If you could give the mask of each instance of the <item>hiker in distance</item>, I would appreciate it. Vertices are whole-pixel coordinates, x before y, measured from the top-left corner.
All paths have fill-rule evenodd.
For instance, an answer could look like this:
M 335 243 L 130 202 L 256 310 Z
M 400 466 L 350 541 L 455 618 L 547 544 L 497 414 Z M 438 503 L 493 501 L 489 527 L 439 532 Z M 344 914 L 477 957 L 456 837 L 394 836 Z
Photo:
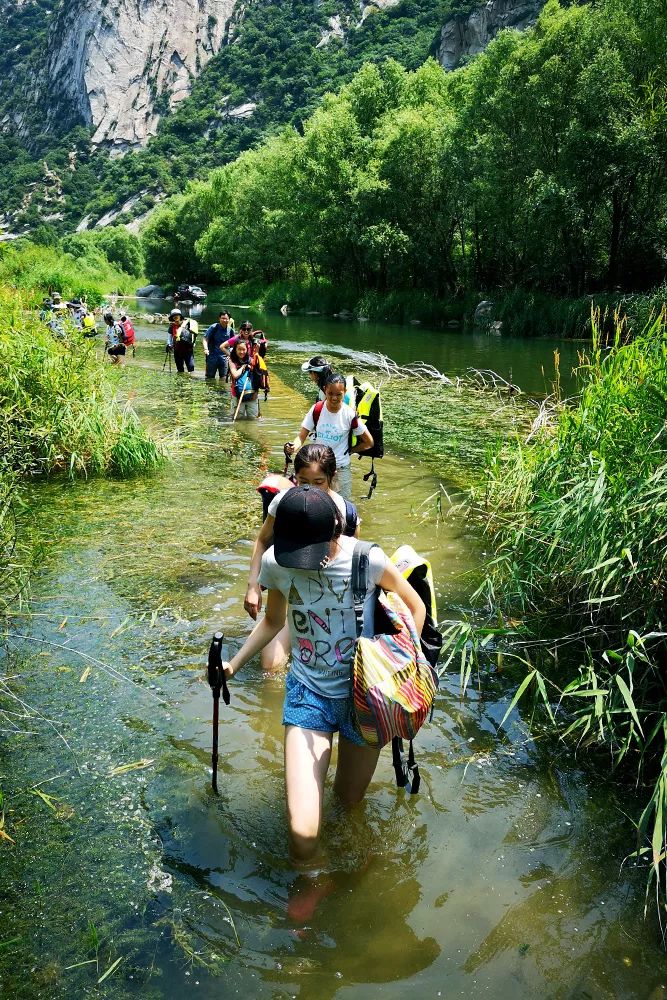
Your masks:
M 185 369 L 191 374 L 194 370 L 194 347 L 196 339 L 196 333 L 190 329 L 189 321 L 184 320 L 180 308 L 173 308 L 169 315 L 169 324 L 167 338 L 167 352 L 172 351 L 178 373 L 184 373 Z
M 373 438 L 357 415 L 354 408 L 344 402 L 346 389 L 344 377 L 335 372 L 328 379 L 324 389 L 325 399 L 315 404 L 306 414 L 297 437 L 292 444 L 286 446 L 286 453 L 291 454 L 314 432 L 317 442 L 328 445 L 335 454 L 337 471 L 338 491 L 344 499 L 351 499 L 352 481 L 350 453 L 361 453 L 373 447 Z M 350 448 L 351 435 L 355 435 L 356 443 Z
M 330 447 L 317 443 L 310 443 L 303 446 L 296 454 L 294 460 L 294 473 L 297 487 L 308 485 L 320 489 L 331 497 L 336 505 L 343 524 L 342 534 L 351 537 L 359 537 L 359 517 L 355 505 L 335 491 L 336 477 L 336 458 Z M 256 620 L 262 607 L 262 594 L 259 581 L 263 555 L 273 545 L 275 518 L 280 504 L 292 486 L 287 480 L 288 488 L 275 494 L 268 507 L 266 518 L 254 542 L 244 606 L 250 617 Z M 271 642 L 261 652 L 261 666 L 266 671 L 273 671 L 282 668 L 288 658 L 290 650 L 289 632 L 286 625 Z
M 104 321 L 106 325 L 105 334 L 105 347 L 111 363 L 120 365 L 126 353 L 126 348 L 124 340 L 125 336 L 124 330 L 120 323 L 115 322 L 112 312 L 108 312 L 104 314 Z
M 246 341 L 240 338 L 233 348 L 229 355 L 229 369 L 231 377 L 231 414 L 234 419 L 242 415 L 248 419 L 258 419 L 259 413 L 258 392 L 256 386 L 255 357 L 250 355 Z
M 217 322 L 210 325 L 203 336 L 203 344 L 206 368 L 206 378 L 214 380 L 217 374 L 224 381 L 227 377 L 229 352 L 223 348 L 223 344 L 228 343 L 234 332 L 230 322 L 229 314 L 224 310 L 219 313 Z
M 283 710 L 286 802 L 291 857 L 298 862 L 312 862 L 317 854 L 322 818 L 324 786 L 332 752 L 333 733 L 339 732 L 338 761 L 333 790 L 346 807 L 362 801 L 376 768 L 380 750 L 366 745 L 353 726 L 350 692 L 350 670 L 357 635 L 353 596 L 350 585 L 355 539 L 342 535 L 343 521 L 336 502 L 324 491 L 307 485 L 289 489 L 280 501 L 275 518 L 273 547 L 263 554 L 259 582 L 268 590 L 265 614 L 239 651 L 223 666 L 228 679 L 278 635 L 287 620 L 291 644 L 291 661 Z M 425 605 L 378 546 L 370 550 L 363 635 L 373 635 L 373 610 L 376 586 L 399 595 L 411 613 L 420 634 L 425 620 Z

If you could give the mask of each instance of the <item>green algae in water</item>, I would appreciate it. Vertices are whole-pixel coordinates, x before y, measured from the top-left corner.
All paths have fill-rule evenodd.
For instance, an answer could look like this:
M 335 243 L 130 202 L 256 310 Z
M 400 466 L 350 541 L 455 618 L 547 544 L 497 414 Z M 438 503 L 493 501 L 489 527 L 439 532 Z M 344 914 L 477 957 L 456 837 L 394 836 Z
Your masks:
M 526 435 L 538 412 L 535 403 L 522 395 L 510 396 L 502 390 L 481 389 L 465 381 L 457 386 L 408 377 L 404 379 L 388 378 L 379 368 L 376 373 L 366 367 L 356 375 L 361 379 L 369 379 L 381 390 L 383 408 L 385 453 L 409 455 L 430 469 L 452 489 L 466 489 L 482 478 L 489 452 L 496 449 L 500 443 L 518 434 Z M 314 395 L 314 384 L 299 371 L 303 355 L 281 351 L 273 365 L 285 380 L 298 386 L 310 400 Z M 355 370 L 353 360 L 342 365 L 344 374 Z
M 157 690 L 160 673 L 188 661 L 200 671 L 203 643 L 212 616 L 210 586 L 224 594 L 225 578 L 216 559 L 200 558 L 231 547 L 259 524 L 259 507 L 249 471 L 258 466 L 258 448 L 224 423 L 228 396 L 210 392 L 206 385 L 173 383 L 162 400 L 153 399 L 154 383 L 139 371 L 129 380 L 136 407 L 156 432 L 171 437 L 171 460 L 157 473 L 128 480 L 53 481 L 25 488 L 22 524 L 31 527 L 32 543 L 44 551 L 43 576 L 30 604 L 35 622 L 20 625 L 54 647 L 11 644 L 5 672 L 14 676 L 13 691 L 23 702 L 49 706 L 23 720 L 26 735 L 16 734 L 4 745 L 1 782 L 7 797 L 8 830 L 16 843 L 3 853 L 2 908 L 5 947 L 0 949 L 0 987 L 13 998 L 93 996 L 99 979 L 112 968 L 103 985 L 105 996 L 163 996 L 161 977 L 171 964 L 181 974 L 188 965 L 215 976 L 239 946 L 225 901 L 164 870 L 162 843 L 157 831 L 163 805 L 179 792 L 172 784 L 174 752 L 165 738 L 179 714 Z M 87 927 L 95 927 L 100 943 L 94 965 L 85 938 Z M 164 803 L 147 806 L 147 785 L 163 787 Z M 143 771 L 127 770 L 139 758 L 155 762 Z M 11 712 L 16 704 L 5 696 L 0 707 Z M 186 772 L 190 762 L 180 754 L 177 766 Z M 209 941 L 211 928 L 216 927 L 215 947 Z

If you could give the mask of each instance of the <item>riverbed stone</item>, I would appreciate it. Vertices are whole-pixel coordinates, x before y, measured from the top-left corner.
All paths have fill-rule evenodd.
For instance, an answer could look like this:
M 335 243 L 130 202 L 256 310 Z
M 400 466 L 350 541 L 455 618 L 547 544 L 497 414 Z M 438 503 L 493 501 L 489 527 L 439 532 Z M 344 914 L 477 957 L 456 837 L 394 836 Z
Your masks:
M 473 321 L 475 325 L 488 325 L 492 320 L 493 316 L 494 304 L 492 300 L 482 300 L 476 307 Z

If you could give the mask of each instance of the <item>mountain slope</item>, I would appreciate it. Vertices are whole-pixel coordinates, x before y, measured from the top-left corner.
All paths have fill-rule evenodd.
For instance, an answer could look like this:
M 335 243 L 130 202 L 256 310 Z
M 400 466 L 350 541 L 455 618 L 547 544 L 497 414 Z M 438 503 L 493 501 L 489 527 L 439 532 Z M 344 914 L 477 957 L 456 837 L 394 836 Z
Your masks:
M 442 26 L 453 11 L 462 16 L 478 5 L 473 0 L 423 0 L 378 0 L 361 8 L 355 0 L 325 0 L 317 6 L 309 0 L 252 0 L 233 9 L 233 0 L 202 0 L 197 6 L 182 0 L 132 0 L 114 0 L 113 8 L 102 0 L 25 0 L 21 3 L 0 0 L 0 11 L 10 18 L 11 32 L 22 35 L 18 49 L 0 42 L 0 59 L 7 70 L 0 82 L 0 166 L 3 172 L 0 212 L 15 231 L 42 226 L 39 238 L 49 239 L 43 223 L 61 230 L 108 221 L 127 222 L 142 215 L 164 197 L 183 189 L 186 183 L 227 162 L 287 122 L 299 128 L 324 93 L 349 80 L 363 62 L 394 58 L 409 69 L 417 68 L 438 46 Z M 109 156 L 144 142 L 146 147 L 121 157 Z M 151 6 L 162 13 L 156 18 L 145 13 Z

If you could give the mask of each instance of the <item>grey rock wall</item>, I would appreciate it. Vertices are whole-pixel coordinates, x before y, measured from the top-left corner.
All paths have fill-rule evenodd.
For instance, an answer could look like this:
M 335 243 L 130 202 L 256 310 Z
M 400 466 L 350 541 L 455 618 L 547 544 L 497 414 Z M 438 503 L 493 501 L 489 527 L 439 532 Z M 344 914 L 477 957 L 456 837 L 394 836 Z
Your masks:
M 490 0 L 486 4 L 477 8 L 467 15 L 456 15 L 447 20 L 442 29 L 437 54 L 438 60 L 445 69 L 453 70 L 467 58 L 480 54 L 500 31 L 506 28 L 525 29 L 535 22 L 546 0 Z
M 160 116 L 174 107 L 190 93 L 192 83 L 212 56 L 217 53 L 225 41 L 227 25 L 235 6 L 235 0 L 145 0 L 75 0 L 65 4 L 50 33 L 45 85 L 50 94 L 73 114 L 95 129 L 93 142 L 109 144 L 117 154 L 142 145 L 156 132 Z

